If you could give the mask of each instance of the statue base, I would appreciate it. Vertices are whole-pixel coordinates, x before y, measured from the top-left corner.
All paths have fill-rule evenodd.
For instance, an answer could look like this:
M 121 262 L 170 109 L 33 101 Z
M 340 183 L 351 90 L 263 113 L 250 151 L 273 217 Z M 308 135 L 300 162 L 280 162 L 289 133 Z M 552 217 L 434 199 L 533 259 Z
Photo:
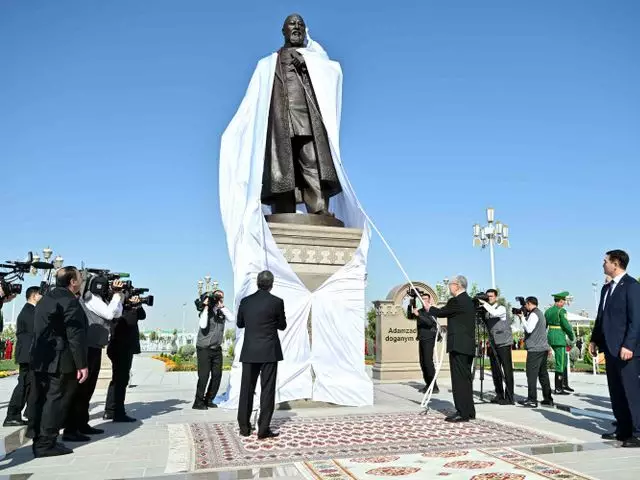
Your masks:
M 265 215 L 265 218 L 268 223 L 275 223 L 297 225 L 309 225 L 335 227 L 344 227 L 344 223 L 340 220 L 331 215 L 315 214 L 286 213 Z

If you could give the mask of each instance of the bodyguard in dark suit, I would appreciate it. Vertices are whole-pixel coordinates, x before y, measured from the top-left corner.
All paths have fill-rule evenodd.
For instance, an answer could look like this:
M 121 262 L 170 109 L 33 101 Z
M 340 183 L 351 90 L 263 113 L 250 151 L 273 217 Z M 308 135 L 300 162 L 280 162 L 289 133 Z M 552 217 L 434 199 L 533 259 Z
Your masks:
M 467 282 L 465 276 L 457 276 L 448 284 L 452 297 L 443 308 L 429 307 L 428 312 L 436 317 L 447 317 L 447 351 L 449 355 L 452 387 L 456 412 L 445 419 L 450 422 L 465 422 L 475 418 L 476 414 L 473 400 L 472 369 L 475 353 L 475 309 L 473 301 L 466 292 Z
M 250 417 L 253 407 L 253 400 L 258 377 L 261 377 L 260 416 L 258 422 L 258 439 L 273 437 L 279 435 L 270 430 L 270 424 L 275 405 L 277 362 L 282 361 L 283 357 L 278 331 L 286 329 L 286 320 L 283 300 L 271 294 L 274 278 L 270 271 L 264 271 L 258 274 L 257 281 L 258 291 L 242 300 L 239 306 L 237 317 L 237 327 L 245 329 L 243 346 L 240 357 L 242 364 L 242 375 L 238 411 L 238 421 L 241 436 L 249 436 L 251 432 Z
M 417 320 L 417 335 L 419 351 L 419 360 L 425 384 L 425 387 L 420 390 L 420 393 L 425 393 L 436 375 L 436 371 L 433 359 L 433 355 L 438 332 L 437 322 L 434 316 L 430 314 L 424 307 L 412 310 L 407 317 Z M 431 303 L 431 298 L 429 294 L 425 292 L 421 292 L 422 301 L 426 304 Z M 432 393 L 436 394 L 440 392 L 436 382 Z
M 34 373 L 30 408 L 29 429 L 34 432 L 34 436 L 32 449 L 35 457 L 54 456 L 72 453 L 72 451 L 56 441 L 60 430 L 64 424 L 73 392 L 78 383 L 84 383 L 88 377 L 87 358 L 87 319 L 76 295 L 80 290 L 82 281 L 80 273 L 75 267 L 62 267 L 56 274 L 56 287 L 44 296 L 36 307 L 34 321 L 34 341 L 31 353 L 31 366 Z
M 29 365 L 30 359 L 30 352 L 34 337 L 34 321 L 35 307 L 41 298 L 38 287 L 29 287 L 26 291 L 26 297 L 27 301 L 17 318 L 16 325 L 16 332 L 17 342 L 15 356 L 15 360 L 19 365 L 18 384 L 14 390 L 8 406 L 7 413 L 3 426 L 19 426 L 28 424 L 22 418 L 22 411 L 27 403 L 28 398 L 31 386 L 31 374 Z M 28 410 L 26 415 L 30 416 Z
M 629 262 L 629 255 L 621 250 L 613 250 L 606 253 L 603 266 L 605 274 L 611 277 L 612 281 L 605 285 L 601 292 L 601 299 L 589 348 L 592 355 L 596 355 L 596 348 L 605 354 L 607 377 L 613 412 L 617 422 L 616 431 L 601 435 L 605 439 L 616 439 L 622 441 L 622 447 L 640 448 L 640 284 L 625 272 Z

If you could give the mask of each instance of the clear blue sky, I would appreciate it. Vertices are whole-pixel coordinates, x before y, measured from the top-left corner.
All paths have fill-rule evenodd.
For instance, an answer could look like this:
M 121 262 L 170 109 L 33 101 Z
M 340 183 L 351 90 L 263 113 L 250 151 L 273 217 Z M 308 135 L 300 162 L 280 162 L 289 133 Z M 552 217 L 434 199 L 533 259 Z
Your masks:
M 602 282 L 602 253 L 609 248 L 626 248 L 632 257 L 630 271 L 639 275 L 640 233 L 636 188 L 640 177 L 640 61 L 640 3 L 633 0 L 611 2 L 588 0 L 411 2 L 279 1 L 228 2 L 204 0 L 33 1 L 3 0 L 0 4 L 0 199 L 2 214 L 0 256 L 8 260 L 49 244 L 70 263 L 130 271 L 137 285 L 151 287 L 158 303 L 150 312 L 147 327 L 181 326 L 183 302 L 188 302 L 188 325 L 195 324 L 193 304 L 197 279 L 209 273 L 225 287 L 231 287 L 231 270 L 219 212 L 217 174 L 220 136 L 240 103 L 257 60 L 281 46 L 281 21 L 294 10 L 304 15 L 311 33 L 344 68 L 344 92 L 341 144 L 346 171 L 365 209 L 385 235 L 414 279 L 433 283 L 460 271 L 486 289 L 490 285 L 489 252 L 472 248 L 472 223 L 483 221 L 486 206 L 496 207 L 496 217 L 511 226 L 512 248 L 496 252 L 497 281 L 507 296 L 536 295 L 545 301 L 553 291 L 568 289 L 576 298 L 575 309 L 593 309 L 592 281 Z M 370 250 L 368 300 L 380 298 L 404 279 L 377 238 Z

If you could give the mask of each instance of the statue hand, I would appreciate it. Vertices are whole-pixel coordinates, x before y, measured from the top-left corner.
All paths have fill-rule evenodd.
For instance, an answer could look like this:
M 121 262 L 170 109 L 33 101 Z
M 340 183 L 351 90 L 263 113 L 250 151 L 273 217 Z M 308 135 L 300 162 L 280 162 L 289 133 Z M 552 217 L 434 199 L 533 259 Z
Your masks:
M 298 52 L 292 52 L 292 62 L 296 69 L 301 70 L 306 69 L 306 67 L 304 59 L 302 55 Z

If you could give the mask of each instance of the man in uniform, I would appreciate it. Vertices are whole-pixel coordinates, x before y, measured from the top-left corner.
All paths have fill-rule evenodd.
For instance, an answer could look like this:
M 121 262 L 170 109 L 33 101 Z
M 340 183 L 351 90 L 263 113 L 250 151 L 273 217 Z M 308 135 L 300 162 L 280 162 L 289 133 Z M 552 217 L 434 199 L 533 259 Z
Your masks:
M 567 313 L 564 308 L 569 292 L 564 291 L 553 295 L 555 304 L 545 311 L 545 317 L 548 329 L 548 343 L 554 352 L 555 362 L 555 395 L 568 395 L 570 392 L 563 390 L 563 377 L 568 358 L 566 351 L 567 342 L 566 341 L 567 335 L 572 343 L 575 337 L 572 329 L 567 319 Z

